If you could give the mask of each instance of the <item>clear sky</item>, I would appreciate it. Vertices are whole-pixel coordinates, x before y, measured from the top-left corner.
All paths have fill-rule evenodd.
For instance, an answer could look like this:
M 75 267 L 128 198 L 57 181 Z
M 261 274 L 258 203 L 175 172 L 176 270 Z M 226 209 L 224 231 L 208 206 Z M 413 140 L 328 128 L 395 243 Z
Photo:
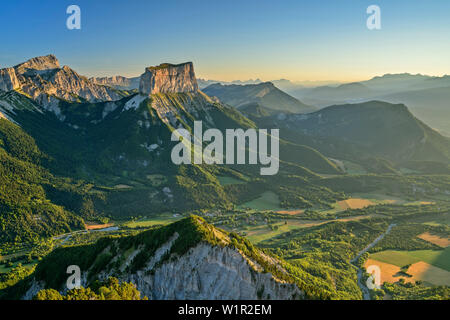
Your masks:
M 297 0 L 126 0 L 40 0 L 3 0 L 0 4 L 0 67 L 12 66 L 31 57 L 53 53 L 64 64 L 87 76 L 114 75 L 136 76 L 141 74 L 146 66 L 168 62 L 175 63 L 193 61 L 197 76 L 209 79 L 227 80 L 257 78 L 264 80 L 286 78 L 294 81 L 311 80 L 328 80 L 351 81 L 365 79 L 376 75 L 405 72 L 435 75 L 450 74 L 450 1 L 446 0 L 313 0 L 309 1 Z M 66 9 L 71 3 L 81 7 L 82 30 L 67 30 L 66 25 Z M 381 30 L 369 31 L 366 26 L 366 9 L 371 3 L 381 7 Z

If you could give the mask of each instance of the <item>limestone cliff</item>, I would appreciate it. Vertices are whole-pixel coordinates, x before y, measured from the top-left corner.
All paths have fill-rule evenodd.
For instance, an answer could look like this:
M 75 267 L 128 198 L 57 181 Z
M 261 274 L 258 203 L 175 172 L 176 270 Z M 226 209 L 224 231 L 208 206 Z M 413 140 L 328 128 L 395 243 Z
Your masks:
M 90 102 L 113 101 L 122 98 L 123 94 L 112 88 L 96 84 L 90 81 L 85 77 L 80 75 L 67 66 L 60 67 L 59 61 L 52 55 L 46 55 L 48 56 L 36 57 L 13 67 L 0 70 L 0 90 L 4 91 L 19 90 L 37 102 L 45 108 L 51 110 L 58 104 L 61 99 L 74 102 L 81 102 L 86 101 Z
M 4 91 L 8 91 L 16 89 L 20 87 L 20 85 L 15 72 L 14 68 L 6 68 L 0 70 L 0 90 Z
M 259 272 L 249 259 L 237 250 L 227 247 L 223 248 L 206 244 L 200 244 L 175 261 L 169 261 L 155 270 L 153 274 L 146 274 L 144 270 L 127 276 L 123 280 L 134 282 L 142 293 L 152 299 L 162 300 L 169 299 L 214 299 L 232 300 L 237 299 L 251 300 L 262 299 L 287 299 L 302 298 L 303 294 L 296 285 L 283 282 L 275 279 L 272 274 Z
M 182 64 L 174 65 L 166 63 L 155 67 L 150 67 L 146 68 L 144 74 L 141 75 L 140 85 L 139 89 L 140 93 L 146 95 L 160 93 L 169 93 L 192 92 L 198 91 L 198 86 L 192 62 L 188 62 Z
M 100 241 L 93 247 L 84 247 L 86 251 L 82 258 L 80 248 L 75 247 L 62 249 L 53 253 L 38 265 L 33 281 L 28 286 L 28 290 L 22 298 L 30 299 L 41 289 L 55 283 L 55 279 L 65 280 L 67 264 L 78 264 L 83 268 L 81 281 L 83 286 L 89 286 L 95 279 L 104 280 L 111 276 L 117 277 L 122 281 L 133 282 L 141 293 L 151 299 L 301 299 L 306 297 L 305 292 L 298 287 L 295 280 L 284 267 L 286 263 L 254 247 L 246 240 L 238 236 L 216 228 L 208 224 L 201 217 L 192 216 L 173 224 L 159 229 L 144 232 L 134 237 L 114 239 Z M 55 289 L 65 292 L 64 283 L 60 283 Z

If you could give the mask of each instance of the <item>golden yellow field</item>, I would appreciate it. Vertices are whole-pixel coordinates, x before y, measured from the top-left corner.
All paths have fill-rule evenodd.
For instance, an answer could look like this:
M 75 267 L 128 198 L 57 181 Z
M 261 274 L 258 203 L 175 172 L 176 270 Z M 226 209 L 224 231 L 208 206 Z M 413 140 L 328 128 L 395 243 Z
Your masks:
M 282 214 L 295 215 L 300 214 L 304 212 L 304 210 L 281 210 L 277 211 L 277 213 Z
M 406 272 L 414 277 L 408 279 L 419 280 L 430 283 L 434 285 L 443 285 L 450 286 L 450 272 L 440 268 L 431 265 L 425 262 L 421 261 L 411 265 Z
M 379 267 L 381 271 L 381 283 L 387 282 L 392 283 L 398 282 L 402 278 L 407 282 L 411 282 L 413 283 L 419 280 L 434 285 L 450 285 L 450 272 L 440 268 L 434 266 L 422 261 L 413 264 L 407 269 L 406 273 L 412 276 L 408 277 L 400 274 L 401 268 L 392 264 L 386 263 L 372 259 L 368 259 L 364 265 L 366 269 L 371 265 L 375 265 Z
M 337 202 L 337 204 L 342 210 L 351 209 L 361 209 L 375 204 L 371 201 L 366 199 L 354 198 L 349 198 L 351 199 L 344 200 Z
M 371 259 L 368 259 L 364 265 L 366 269 L 371 265 L 375 265 L 379 267 L 381 271 L 381 283 L 387 282 L 392 283 L 398 282 L 400 278 L 405 278 L 406 281 L 406 277 L 402 276 L 395 276 L 401 271 L 400 267 L 390 264 L 375 260 Z
M 103 229 L 106 228 L 113 226 L 112 222 L 107 224 L 85 224 L 86 229 L 89 230 Z
M 424 233 L 417 236 L 417 237 L 424 240 L 437 245 L 444 248 L 448 247 L 450 244 L 450 239 L 448 238 L 444 238 L 437 235 L 434 235 L 427 232 Z

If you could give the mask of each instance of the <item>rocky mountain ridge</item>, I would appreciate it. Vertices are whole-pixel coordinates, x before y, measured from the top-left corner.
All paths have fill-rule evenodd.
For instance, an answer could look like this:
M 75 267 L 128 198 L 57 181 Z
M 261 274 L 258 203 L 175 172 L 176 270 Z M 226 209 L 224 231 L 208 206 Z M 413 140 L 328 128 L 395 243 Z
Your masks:
M 280 115 L 272 118 L 277 126 L 298 132 L 304 135 L 328 141 L 326 151 L 317 145 L 313 145 L 320 151 L 328 154 L 342 150 L 342 146 L 354 144 L 359 154 L 367 156 L 372 155 L 396 162 L 413 161 L 434 161 L 448 164 L 450 157 L 450 140 L 429 127 L 414 116 L 404 104 L 392 104 L 381 101 L 371 101 L 357 104 L 334 105 L 306 115 Z
M 221 101 L 239 109 L 242 106 L 247 105 L 250 103 L 257 103 L 273 113 L 282 112 L 303 113 L 317 110 L 313 107 L 305 104 L 293 97 L 277 88 L 272 82 L 263 82 L 265 83 L 242 85 L 224 85 L 219 83 L 213 84 L 202 90 L 211 97 L 217 97 Z
M 66 263 L 80 265 L 82 273 L 82 285 L 87 286 L 97 279 L 102 280 L 114 275 L 122 281 L 133 282 L 141 293 L 151 299 L 222 299 L 226 300 L 243 299 L 304 299 L 308 295 L 296 285 L 296 281 L 284 267 L 285 262 L 258 249 L 245 239 L 214 227 L 198 216 L 191 216 L 167 226 L 144 232 L 134 236 L 122 238 L 105 238 L 88 247 L 73 247 L 57 249 L 39 264 L 33 277 L 28 283 L 23 298 L 30 299 L 42 288 L 53 288 L 64 292 Z M 76 257 L 79 250 L 85 251 L 85 258 Z
M 33 58 L 25 62 L 10 68 L 5 68 L 0 70 L 0 89 L 4 91 L 16 90 L 31 98 L 46 109 L 52 110 L 63 100 L 73 102 L 97 102 L 118 100 L 127 95 L 117 90 L 106 86 L 95 84 L 85 77 L 80 75 L 68 66 L 61 67 L 57 58 L 53 55 L 47 55 Z

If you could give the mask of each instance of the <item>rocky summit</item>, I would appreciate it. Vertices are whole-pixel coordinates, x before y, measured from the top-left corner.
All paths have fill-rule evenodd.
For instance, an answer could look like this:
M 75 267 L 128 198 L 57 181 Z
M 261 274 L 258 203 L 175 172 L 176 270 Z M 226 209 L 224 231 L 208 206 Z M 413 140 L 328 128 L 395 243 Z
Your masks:
M 94 83 L 85 77 L 80 75 L 76 72 L 67 66 L 60 67 L 58 59 L 53 55 L 47 55 L 33 58 L 25 62 L 9 68 L 0 69 L 0 90 L 4 91 L 19 90 L 44 107 L 55 107 L 62 100 L 74 102 L 96 102 L 117 100 L 123 97 L 123 94 L 112 88 Z
M 141 94 L 150 95 L 148 94 L 165 93 L 194 92 L 198 91 L 198 86 L 192 62 L 189 62 L 176 65 L 165 63 L 158 66 L 147 67 L 141 77 L 139 90 Z

